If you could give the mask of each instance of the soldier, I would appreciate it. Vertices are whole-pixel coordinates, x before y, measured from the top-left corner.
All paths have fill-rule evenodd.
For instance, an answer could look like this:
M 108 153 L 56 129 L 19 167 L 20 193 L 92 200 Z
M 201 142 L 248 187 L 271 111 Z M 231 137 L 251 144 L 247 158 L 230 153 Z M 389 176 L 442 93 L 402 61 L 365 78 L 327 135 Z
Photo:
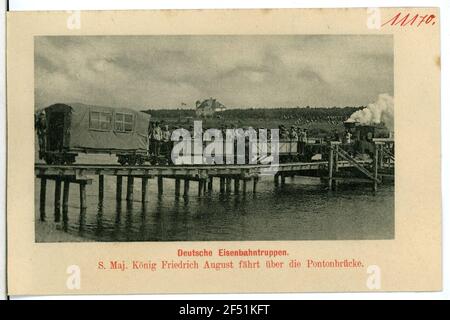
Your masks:
M 307 137 L 307 130 L 305 127 L 304 129 L 300 131 L 299 142 L 300 148 L 300 154 L 302 154 L 302 156 L 305 152 L 305 148 L 308 140 Z
M 165 142 L 169 142 L 171 138 L 171 133 L 169 129 L 169 125 L 165 125 L 163 128 L 162 133 L 164 143 Z
M 156 121 L 152 130 L 151 137 L 152 141 L 153 153 L 155 156 L 159 156 L 160 154 L 160 149 L 162 138 L 162 132 L 158 121 Z
M 171 148 L 170 144 L 171 138 L 171 133 L 169 129 L 169 125 L 166 124 L 163 128 L 162 133 L 162 140 L 164 144 L 164 153 L 170 153 Z
M 47 126 L 46 119 L 44 111 L 41 111 L 38 116 L 35 124 L 37 132 L 38 137 L 39 149 L 39 159 L 42 159 L 45 151 L 46 149 L 46 144 Z
M 295 126 L 293 125 L 292 124 L 289 134 L 289 138 L 290 136 L 291 141 L 298 141 L 298 134 Z
M 288 133 L 284 126 L 285 125 L 280 125 L 279 128 L 280 140 L 285 140 L 289 138 Z
M 345 136 L 345 140 L 347 144 L 350 144 L 351 143 L 351 139 L 352 135 L 350 131 L 347 130 Z

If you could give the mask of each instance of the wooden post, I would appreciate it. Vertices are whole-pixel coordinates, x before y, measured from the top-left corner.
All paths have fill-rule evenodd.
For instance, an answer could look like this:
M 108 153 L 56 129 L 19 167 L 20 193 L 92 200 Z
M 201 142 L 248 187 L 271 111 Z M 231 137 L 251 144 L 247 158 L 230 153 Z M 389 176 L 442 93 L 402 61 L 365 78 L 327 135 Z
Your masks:
M 230 193 L 231 191 L 231 178 L 227 177 L 226 180 L 226 190 L 225 188 L 226 193 Z
M 163 178 L 162 176 L 158 176 L 158 195 L 162 195 L 163 193 Z
M 257 189 L 258 177 L 254 177 L 253 180 L 253 193 L 256 193 Z
M 79 183 L 80 191 L 80 215 L 79 230 L 82 231 L 84 227 L 86 212 L 87 208 L 86 189 L 86 184 L 88 184 L 84 181 L 82 181 Z
M 85 210 L 87 208 L 86 195 L 86 182 L 83 181 L 79 183 L 80 189 L 80 208 Z
M 380 157 L 379 165 L 380 169 L 383 169 L 384 163 L 384 145 L 382 145 L 380 146 L 380 150 L 379 159 Z
M 148 178 L 146 177 L 142 177 L 141 181 L 142 183 L 141 191 L 142 203 L 144 203 L 148 202 Z
M 117 176 L 116 189 L 116 201 L 120 202 L 122 198 L 122 176 Z
M 184 182 L 184 197 L 188 197 L 189 193 L 189 187 L 190 181 L 189 179 L 185 179 Z
M 333 180 L 332 185 L 332 190 L 336 191 L 338 190 L 339 182 L 337 180 Z
M 336 148 L 336 149 L 334 153 L 335 153 L 334 166 L 335 164 L 335 172 L 337 173 L 339 170 L 338 165 L 340 164 L 338 163 L 339 157 L 338 150 L 339 146 L 337 144 L 335 148 Z
M 378 155 L 379 155 L 378 151 L 379 145 L 377 144 L 375 144 L 375 151 L 373 163 L 374 163 L 374 171 L 373 176 L 374 174 L 374 179 L 373 190 L 376 191 L 377 191 L 377 187 L 378 171 L 378 160 L 379 162 Z
M 224 177 L 220 177 L 220 193 L 224 193 L 225 191 L 225 179 Z
M 199 181 L 198 179 L 198 196 L 201 196 L 203 189 L 203 185 L 204 181 L 200 179 Z
M 205 194 L 207 189 L 207 180 L 203 180 L 203 194 Z
M 279 175 L 281 176 L 281 186 L 284 186 L 285 184 L 285 175 L 283 174 Z
M 242 185 L 243 189 L 243 194 L 246 195 L 247 189 L 247 179 L 243 179 Z
M 66 223 L 67 223 L 68 219 L 68 206 L 69 196 L 70 186 L 70 182 L 69 180 L 65 180 L 64 182 L 63 193 L 63 210 L 62 208 L 63 214 L 63 222 Z
M 208 192 L 211 192 L 213 188 L 213 177 L 209 177 L 208 182 Z
M 279 175 L 277 172 L 274 176 L 274 183 L 277 188 L 279 184 Z
M 237 195 L 239 192 L 240 186 L 240 182 L 239 178 L 235 178 L 234 181 L 234 190 Z
M 56 178 L 55 181 L 55 188 L 54 207 L 54 218 L 55 222 L 59 222 L 60 221 L 61 209 L 60 204 L 61 206 L 60 200 L 61 202 L 61 180 L 60 178 Z
M 104 195 L 104 175 L 99 175 L 99 203 L 103 203 Z
M 178 197 L 179 197 L 180 193 L 180 180 L 181 179 L 177 178 L 175 180 L 175 196 Z
M 334 152 L 334 147 L 331 143 L 330 145 L 330 149 L 328 167 L 328 172 L 329 170 L 328 179 L 328 184 L 330 191 L 332 188 L 333 168 Z
M 46 215 L 45 211 L 46 199 L 46 190 L 47 180 L 45 177 L 41 177 L 40 199 L 40 219 L 41 221 L 45 221 L 45 217 Z
M 134 181 L 134 177 L 132 176 L 128 176 L 127 179 L 127 189 L 126 200 L 129 202 L 133 201 L 134 193 L 133 195 Z

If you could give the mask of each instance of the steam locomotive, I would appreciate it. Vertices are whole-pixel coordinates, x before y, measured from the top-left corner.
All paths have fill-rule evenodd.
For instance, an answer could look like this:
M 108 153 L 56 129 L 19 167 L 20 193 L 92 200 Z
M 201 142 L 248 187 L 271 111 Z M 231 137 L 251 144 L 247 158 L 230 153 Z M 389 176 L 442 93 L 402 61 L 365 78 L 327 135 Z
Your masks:
M 392 133 L 388 129 L 383 123 L 375 124 L 361 124 L 358 122 L 349 121 L 345 121 L 344 126 L 347 131 L 351 133 L 352 141 L 350 144 L 344 144 L 342 147 L 352 154 L 367 154 L 372 156 L 374 152 L 374 146 L 373 139 L 382 138 L 392 138 Z

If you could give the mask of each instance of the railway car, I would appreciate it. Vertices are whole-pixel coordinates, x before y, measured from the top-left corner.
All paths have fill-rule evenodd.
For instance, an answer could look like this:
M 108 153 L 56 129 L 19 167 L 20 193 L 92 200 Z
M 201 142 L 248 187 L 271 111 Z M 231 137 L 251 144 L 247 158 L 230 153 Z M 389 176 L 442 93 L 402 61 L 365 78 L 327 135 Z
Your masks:
M 123 165 L 127 164 L 131 165 L 144 163 L 148 156 L 148 137 L 147 132 L 150 118 L 148 114 L 125 108 L 114 108 L 76 103 L 70 104 L 56 103 L 44 109 L 47 125 L 45 150 L 40 150 L 41 157 L 49 164 L 70 164 L 75 162 L 76 156 L 80 153 L 93 153 L 116 154 L 118 158 L 119 163 Z

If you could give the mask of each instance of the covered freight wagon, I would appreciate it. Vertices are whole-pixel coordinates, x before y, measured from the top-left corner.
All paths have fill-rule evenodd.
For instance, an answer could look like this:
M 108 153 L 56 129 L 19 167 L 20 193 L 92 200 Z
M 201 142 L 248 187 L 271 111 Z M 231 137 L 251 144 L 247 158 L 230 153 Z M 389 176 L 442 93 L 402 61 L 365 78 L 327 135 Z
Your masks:
M 57 103 L 44 109 L 47 123 L 45 151 L 41 153 L 46 163 L 74 163 L 77 153 L 99 153 L 116 154 L 120 163 L 125 164 L 133 164 L 143 162 L 148 152 L 148 130 L 150 115 L 127 108 L 115 108 L 74 103 L 69 104 Z

